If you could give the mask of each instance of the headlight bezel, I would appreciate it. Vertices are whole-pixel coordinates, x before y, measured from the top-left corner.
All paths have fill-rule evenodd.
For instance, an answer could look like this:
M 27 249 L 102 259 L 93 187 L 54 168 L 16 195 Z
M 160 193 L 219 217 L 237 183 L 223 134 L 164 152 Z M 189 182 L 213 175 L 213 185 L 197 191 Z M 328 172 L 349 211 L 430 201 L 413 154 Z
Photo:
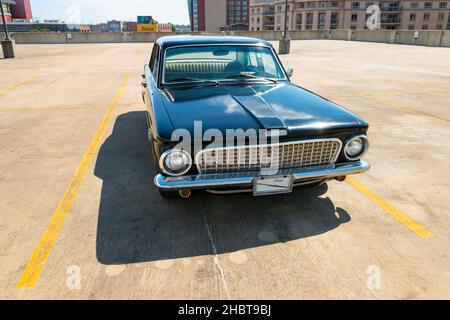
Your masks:
M 369 147 L 369 143 L 368 139 L 366 135 L 355 135 L 357 136 L 353 136 L 346 141 L 345 143 L 344 152 L 343 152 L 346 159 L 352 161 L 356 161 L 361 159 L 367 152 Z M 360 138 L 363 142 L 363 147 L 361 151 L 358 155 L 353 157 L 348 155 L 348 148 L 351 142 Z
M 193 162 L 192 160 L 192 156 L 187 151 L 180 149 L 167 149 L 161 156 L 159 162 L 159 166 L 163 173 L 169 176 L 176 177 L 182 176 L 183 175 L 187 173 L 192 167 Z M 176 152 L 186 155 L 188 162 L 186 166 L 186 168 L 179 172 L 174 172 L 168 168 L 166 168 L 165 162 L 167 157 L 173 153 L 177 153 Z

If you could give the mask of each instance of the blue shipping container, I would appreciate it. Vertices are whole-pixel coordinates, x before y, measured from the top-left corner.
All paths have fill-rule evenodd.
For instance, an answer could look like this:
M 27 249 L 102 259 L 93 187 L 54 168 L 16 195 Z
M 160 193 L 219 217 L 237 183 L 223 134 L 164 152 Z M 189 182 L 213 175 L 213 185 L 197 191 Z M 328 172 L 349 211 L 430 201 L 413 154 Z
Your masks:
M 140 24 L 148 24 L 152 23 L 152 16 L 138 16 L 137 19 L 137 23 Z

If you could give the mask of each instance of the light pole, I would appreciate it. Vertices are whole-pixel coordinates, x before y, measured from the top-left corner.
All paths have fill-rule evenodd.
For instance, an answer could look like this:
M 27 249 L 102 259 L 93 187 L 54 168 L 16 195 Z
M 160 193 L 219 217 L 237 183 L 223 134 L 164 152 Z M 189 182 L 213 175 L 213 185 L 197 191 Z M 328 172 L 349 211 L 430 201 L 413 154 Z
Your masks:
M 1 13 L 4 29 L 5 35 L 5 39 L 1 41 L 1 42 L 4 58 L 13 58 L 15 57 L 14 53 L 13 42 L 9 37 L 9 35 L 7 27 L 6 19 L 4 11 L 3 4 L 15 4 L 15 2 L 10 0 L 0 0 L 0 5 Z
M 286 40 L 287 36 L 288 24 L 288 0 L 285 0 L 285 10 L 284 25 L 284 29 L 283 36 Z
M 279 54 L 289 54 L 290 50 L 290 40 L 287 36 L 288 28 L 288 0 L 285 0 L 285 10 L 283 35 L 279 42 Z

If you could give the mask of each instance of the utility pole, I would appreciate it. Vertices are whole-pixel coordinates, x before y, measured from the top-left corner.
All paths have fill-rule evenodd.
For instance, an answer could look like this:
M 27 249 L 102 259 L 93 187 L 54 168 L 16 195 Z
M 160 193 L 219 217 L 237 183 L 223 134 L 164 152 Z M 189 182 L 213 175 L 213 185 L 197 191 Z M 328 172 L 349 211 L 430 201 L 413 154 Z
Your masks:
M 285 6 L 284 14 L 285 12 L 284 19 L 284 24 L 283 35 L 279 42 L 279 54 L 289 54 L 290 50 L 290 40 L 287 36 L 288 30 L 288 0 L 285 0 Z
M 14 53 L 13 42 L 9 37 L 5 14 L 4 11 L 3 4 L 15 4 L 15 2 L 10 0 L 0 0 L 1 17 L 2 17 L 3 24 L 5 36 L 5 39 L 1 41 L 1 42 L 4 58 L 13 58 L 15 57 Z

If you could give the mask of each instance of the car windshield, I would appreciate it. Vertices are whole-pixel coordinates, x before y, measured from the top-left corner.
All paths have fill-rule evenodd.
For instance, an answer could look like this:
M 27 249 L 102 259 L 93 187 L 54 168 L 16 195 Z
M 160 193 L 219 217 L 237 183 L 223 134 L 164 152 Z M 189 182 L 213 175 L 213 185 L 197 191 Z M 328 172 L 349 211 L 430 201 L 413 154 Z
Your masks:
M 285 78 L 281 68 L 271 49 L 267 47 L 257 46 L 227 45 L 212 45 L 210 46 L 190 46 L 173 48 L 166 50 L 163 75 L 163 82 L 166 84 L 170 83 L 219 80 L 231 80 L 254 81 L 259 79 L 276 80 Z

